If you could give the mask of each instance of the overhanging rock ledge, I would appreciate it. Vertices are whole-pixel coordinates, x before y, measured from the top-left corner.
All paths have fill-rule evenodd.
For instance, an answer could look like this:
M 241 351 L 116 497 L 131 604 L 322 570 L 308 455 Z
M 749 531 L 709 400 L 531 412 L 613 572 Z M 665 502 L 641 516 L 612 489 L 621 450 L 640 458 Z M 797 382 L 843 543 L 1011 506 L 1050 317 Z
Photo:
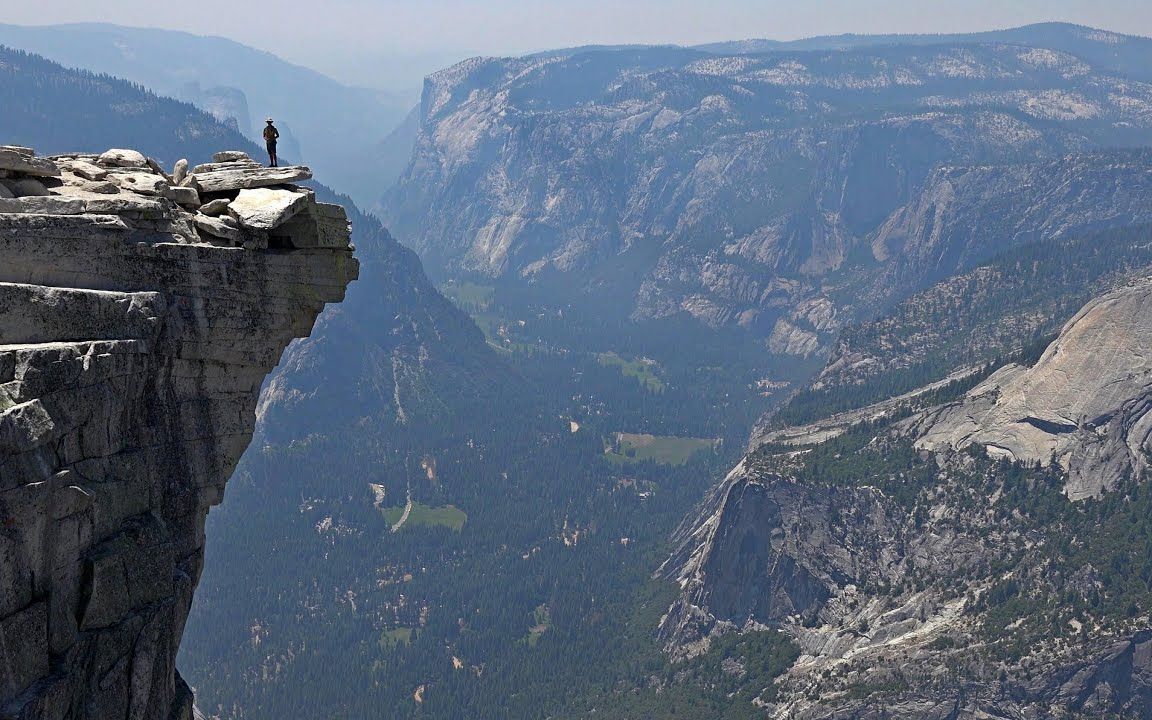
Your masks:
M 179 164 L 171 175 L 135 151 L 39 158 L 28 148 L 0 146 L 0 720 L 187 720 L 193 716 L 191 693 L 175 669 L 175 658 L 203 561 L 205 520 L 252 437 L 259 390 L 291 339 L 308 335 L 325 303 L 339 302 L 359 271 L 343 207 L 318 203 L 312 191 L 289 183 L 312 176 L 306 168 L 263 169 L 237 152 L 221 154 L 209 168 Z

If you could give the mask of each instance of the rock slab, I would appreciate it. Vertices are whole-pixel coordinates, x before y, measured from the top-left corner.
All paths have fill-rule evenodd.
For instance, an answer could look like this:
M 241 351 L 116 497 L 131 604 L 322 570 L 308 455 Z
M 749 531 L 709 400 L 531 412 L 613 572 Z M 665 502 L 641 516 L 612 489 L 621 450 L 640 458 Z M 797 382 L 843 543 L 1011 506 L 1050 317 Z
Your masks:
M 243 166 L 235 169 L 221 169 L 205 172 L 194 172 L 192 176 L 198 184 L 202 193 L 225 192 L 282 185 L 312 178 L 311 170 L 303 166 L 290 166 L 278 168 L 248 167 Z
M 37 177 L 55 177 L 60 175 L 60 171 L 56 164 L 49 160 L 26 155 L 19 151 L 10 147 L 0 147 L 0 170 Z
M 959 401 L 929 415 L 918 447 L 938 452 L 961 450 L 971 445 L 982 445 L 990 454 L 1013 460 L 1047 465 L 1054 460 L 1069 474 L 1065 492 L 1073 501 L 1099 495 L 1136 470 L 1147 467 L 1152 453 L 1152 361 L 1146 351 L 1152 346 L 1152 277 L 1092 301 L 1073 318 L 1032 369 L 1011 365 L 997 372 Z
M 255 230 L 271 230 L 285 223 L 307 206 L 310 197 L 307 193 L 285 190 L 260 188 L 240 190 L 236 199 L 228 206 L 228 211 L 239 223 L 243 227 Z

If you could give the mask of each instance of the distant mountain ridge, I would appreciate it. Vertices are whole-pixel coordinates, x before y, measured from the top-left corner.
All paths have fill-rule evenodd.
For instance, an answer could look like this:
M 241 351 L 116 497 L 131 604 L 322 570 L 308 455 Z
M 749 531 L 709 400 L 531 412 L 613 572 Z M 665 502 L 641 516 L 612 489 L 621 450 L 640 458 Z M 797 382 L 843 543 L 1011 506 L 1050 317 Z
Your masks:
M 877 322 L 850 328 L 826 371 L 756 438 L 757 445 L 678 533 L 679 548 L 663 569 L 683 590 L 660 625 L 669 653 L 691 657 L 727 633 L 776 628 L 796 639 L 808 660 L 794 665 L 777 685 L 766 715 L 775 719 L 1016 717 L 1055 711 L 1058 717 L 1146 718 L 1152 703 L 1149 664 L 1140 650 L 1149 641 L 1146 573 L 1128 569 L 1128 558 L 1145 558 L 1150 446 L 1147 310 L 1152 282 L 1148 224 L 1006 251 L 987 264 L 912 297 Z M 966 668 L 955 676 L 939 671 L 944 665 Z M 926 357 L 938 374 L 924 374 Z
M 0 44 L 27 50 L 69 66 L 124 78 L 162 94 L 190 102 L 225 122 L 234 117 L 239 132 L 258 141 L 266 116 L 274 117 L 282 131 L 281 157 L 310 164 L 330 184 L 364 203 L 373 201 L 383 187 L 376 187 L 378 174 L 372 166 L 372 148 L 402 122 L 414 101 L 375 90 L 347 86 L 320 73 L 222 37 L 205 37 L 177 31 L 98 24 L 80 24 L 49 26 L 0 25 Z
M 68 69 L 42 57 L 0 45 L 0 98 L 7 110 L 0 115 L 0 134 L 7 143 L 19 143 L 40 148 L 46 154 L 74 151 L 101 152 L 113 146 L 130 144 L 147 154 L 169 164 L 183 157 L 205 163 L 222 147 L 254 150 L 256 146 L 238 132 L 188 104 L 160 96 L 141 87 L 110 76 Z
M 467 61 L 427 79 L 421 133 L 409 170 L 380 203 L 379 212 L 396 234 L 417 248 L 435 277 L 485 277 L 508 285 L 531 284 L 553 288 L 560 303 L 609 299 L 636 322 L 685 315 L 712 327 L 740 326 L 772 340 L 772 349 L 806 356 L 825 348 L 836 328 L 854 313 L 870 313 L 918 287 L 881 282 L 859 293 L 862 276 L 881 277 L 905 261 L 886 243 L 938 167 L 971 168 L 1046 160 L 1117 146 L 1144 146 L 1152 142 L 1152 86 L 1120 72 L 1136 58 L 1152 59 L 1152 41 L 1133 40 L 1130 53 L 1114 55 L 1116 36 L 1083 28 L 1038 26 L 1008 33 L 1034 45 L 956 42 L 724 55 L 677 47 L 626 48 Z M 939 274 L 963 271 L 980 258 L 941 250 Z M 1100 223 L 1089 212 L 1078 220 L 1084 228 Z M 869 299 L 846 306 L 833 296 Z
M 699 50 L 722 55 L 793 51 L 828 50 L 848 50 L 890 45 L 921 45 L 985 44 L 994 43 L 1030 45 L 1040 45 L 1078 54 L 1097 65 L 1145 79 L 1152 73 L 1143 61 L 1152 44 L 1152 39 L 1068 23 L 1052 22 L 1033 24 L 1016 28 L 969 33 L 860 35 L 854 34 L 815 37 L 788 41 L 758 39 L 713 43 L 695 46 Z M 1093 53 L 1091 43 L 1102 44 Z

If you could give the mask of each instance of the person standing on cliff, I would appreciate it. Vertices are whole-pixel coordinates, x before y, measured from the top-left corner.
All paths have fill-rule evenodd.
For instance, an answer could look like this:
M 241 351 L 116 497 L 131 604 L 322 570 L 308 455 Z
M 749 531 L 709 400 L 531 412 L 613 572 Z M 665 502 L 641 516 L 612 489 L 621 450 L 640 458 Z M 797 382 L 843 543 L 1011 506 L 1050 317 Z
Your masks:
M 274 126 L 272 118 L 268 118 L 266 127 L 263 132 L 263 136 L 266 142 L 266 146 L 270 161 L 270 167 L 278 167 L 277 148 L 278 139 L 280 135 L 278 129 Z

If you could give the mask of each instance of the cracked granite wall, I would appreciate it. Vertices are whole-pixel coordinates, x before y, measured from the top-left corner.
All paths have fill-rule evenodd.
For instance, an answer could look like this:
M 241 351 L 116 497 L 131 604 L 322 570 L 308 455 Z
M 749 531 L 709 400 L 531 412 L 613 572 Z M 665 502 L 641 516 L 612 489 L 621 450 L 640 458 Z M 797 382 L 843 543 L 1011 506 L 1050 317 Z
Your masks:
M 175 668 L 177 650 L 203 563 L 204 525 L 209 508 L 222 500 L 226 482 L 252 437 L 260 385 L 292 338 L 307 336 L 325 303 L 340 301 L 358 269 L 343 208 L 318 204 L 308 189 L 285 184 L 284 173 L 264 175 L 238 154 L 224 154 L 216 164 L 210 193 L 191 176 L 176 178 L 130 154 L 42 159 L 23 148 L 0 148 L 0 182 L 14 197 L 0 200 L 0 719 L 191 719 L 193 696 Z M 260 187 L 257 212 L 247 215 L 240 195 Z M 220 173 L 237 176 L 234 187 Z

